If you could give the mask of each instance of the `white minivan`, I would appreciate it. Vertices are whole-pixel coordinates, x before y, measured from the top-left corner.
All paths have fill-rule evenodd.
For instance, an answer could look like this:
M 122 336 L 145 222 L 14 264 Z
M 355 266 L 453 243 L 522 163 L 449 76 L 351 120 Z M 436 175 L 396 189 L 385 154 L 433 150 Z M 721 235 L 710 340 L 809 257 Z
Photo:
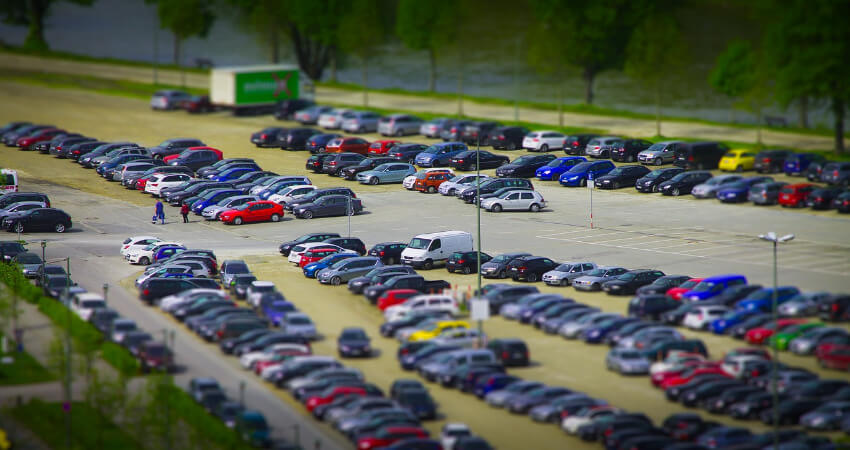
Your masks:
M 454 252 L 468 252 L 473 250 L 473 240 L 471 234 L 463 231 L 444 231 L 435 233 L 425 234 L 415 236 L 401 254 L 401 263 L 417 268 L 430 269 L 437 264 L 444 264 Z

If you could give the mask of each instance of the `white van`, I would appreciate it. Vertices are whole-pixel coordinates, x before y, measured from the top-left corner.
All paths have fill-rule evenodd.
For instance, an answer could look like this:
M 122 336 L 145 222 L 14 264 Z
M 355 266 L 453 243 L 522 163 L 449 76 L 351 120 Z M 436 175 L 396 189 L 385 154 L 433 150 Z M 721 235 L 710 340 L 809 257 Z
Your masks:
M 431 269 L 436 264 L 444 264 L 454 252 L 467 252 L 473 250 L 473 240 L 471 234 L 463 231 L 446 231 L 415 236 L 401 254 L 401 262 L 416 268 Z
M 18 192 L 18 176 L 16 170 L 8 169 L 0 169 L 0 195 L 7 193 L 14 192 Z

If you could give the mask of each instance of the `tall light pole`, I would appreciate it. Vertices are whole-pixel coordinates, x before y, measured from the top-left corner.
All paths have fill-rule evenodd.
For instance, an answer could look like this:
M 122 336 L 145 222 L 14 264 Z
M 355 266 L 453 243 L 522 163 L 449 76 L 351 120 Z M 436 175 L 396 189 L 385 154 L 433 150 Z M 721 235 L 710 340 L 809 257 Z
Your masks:
M 72 446 L 72 420 L 71 411 L 72 399 L 71 390 L 72 350 L 72 336 L 71 327 L 72 325 L 70 305 L 66 305 L 66 312 L 67 325 L 66 330 L 66 375 L 65 380 L 66 386 L 65 390 L 66 400 L 66 445 L 69 450 Z M 65 258 L 66 264 L 66 276 L 65 297 L 69 299 L 70 283 L 70 257 Z M 42 240 L 42 250 L 46 246 L 46 242 Z
M 476 158 L 476 188 L 477 232 L 477 289 L 478 295 L 480 295 L 482 286 L 481 269 L 481 227 L 481 210 L 480 187 L 480 130 L 477 137 Z M 477 320 L 478 336 L 478 344 L 479 348 L 483 348 L 483 324 L 481 319 Z
M 773 278 L 772 307 L 771 305 L 773 323 L 776 324 L 778 317 L 778 275 L 777 254 L 778 244 L 794 240 L 795 234 L 789 234 L 778 238 L 775 232 L 769 232 L 758 236 L 761 239 L 772 243 L 773 247 Z M 775 339 L 772 345 L 771 385 L 774 433 L 773 439 L 774 443 L 774 448 L 778 448 L 779 444 L 778 440 L 779 426 L 778 399 L 778 390 L 777 390 L 779 355 L 778 350 L 778 344 Z
M 108 300 L 107 293 L 108 295 L 109 284 L 107 283 L 103 283 L 102 287 L 103 291 L 103 294 L 104 304 L 107 304 L 107 298 Z

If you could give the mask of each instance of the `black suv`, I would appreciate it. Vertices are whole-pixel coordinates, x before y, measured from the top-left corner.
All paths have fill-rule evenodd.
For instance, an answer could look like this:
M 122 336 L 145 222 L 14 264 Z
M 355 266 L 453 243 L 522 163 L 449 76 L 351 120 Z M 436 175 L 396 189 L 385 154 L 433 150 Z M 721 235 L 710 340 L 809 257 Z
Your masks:
M 793 155 L 793 152 L 789 150 L 765 150 L 760 152 L 755 156 L 754 169 L 759 173 L 777 173 L 783 171 L 786 159 Z
M 196 170 L 210 165 L 218 161 L 219 161 L 219 154 L 211 150 L 200 149 L 183 152 L 176 158 L 167 162 L 171 166 L 184 166 Z
M 366 247 L 362 240 L 358 238 L 348 237 L 334 237 L 336 238 L 331 238 L 324 241 L 323 242 L 338 246 L 348 250 L 356 251 L 359 255 L 364 256 L 367 251 Z
M 48 197 L 46 194 L 30 192 L 11 192 L 0 196 L 0 209 L 3 209 L 15 203 L 22 202 L 43 202 L 48 207 L 50 207 L 50 202 Z
M 176 294 L 185 290 L 199 288 L 189 280 L 174 278 L 151 278 L 143 282 L 139 287 L 139 299 L 151 305 L 156 301 L 166 296 Z
M 318 131 L 311 128 L 294 128 L 288 130 L 285 135 L 280 137 L 280 144 L 282 149 L 291 150 L 306 150 L 308 141 L 310 137 L 320 134 Z
M 506 187 L 529 188 L 534 188 L 530 180 L 522 178 L 499 178 L 497 179 L 491 179 L 484 182 L 479 186 L 478 191 L 482 194 L 489 194 Z M 467 203 L 474 203 L 476 200 L 476 188 L 472 186 L 459 191 L 458 197 Z
M 403 144 L 397 144 L 390 148 L 387 154 L 388 157 L 392 158 L 396 161 L 401 161 L 414 164 L 416 156 L 429 147 L 427 145 L 414 143 L 405 143 Z
M 310 156 L 306 161 L 305 168 L 312 171 L 316 173 L 321 173 L 323 168 L 324 160 L 333 155 L 329 153 L 320 153 Z
M 514 150 L 522 148 L 522 142 L 526 134 L 527 134 L 531 131 L 525 127 L 513 126 L 506 126 L 502 127 L 498 127 L 491 132 L 486 144 L 495 149 L 501 149 Z
M 472 122 L 463 127 L 460 138 L 461 141 L 469 145 L 488 142 L 489 137 L 492 132 L 502 125 L 496 122 L 482 121 L 480 122 Z
M 319 198 L 331 195 L 340 195 L 353 198 L 357 198 L 356 194 L 351 189 L 343 187 L 330 188 L 318 189 L 297 198 L 292 201 L 287 203 L 284 207 L 287 211 L 292 212 L 297 206 L 315 202 Z
M 322 172 L 334 176 L 341 176 L 342 169 L 351 166 L 355 166 L 367 158 L 363 155 L 355 153 L 343 152 L 345 153 L 333 153 L 323 160 L 322 165 Z
M 481 275 L 486 278 L 506 278 L 509 276 L 508 269 L 508 265 L 514 260 L 521 257 L 532 256 L 528 253 L 524 253 L 521 252 L 517 253 L 509 253 L 498 255 L 482 265 L 481 270 Z
M 698 142 L 694 143 L 686 143 L 678 146 L 676 150 L 676 158 L 673 165 L 689 169 L 717 169 L 720 160 L 729 149 L 726 145 L 716 142 Z
M 582 155 L 586 154 L 586 147 L 589 141 L 601 136 L 597 134 L 576 134 L 574 135 L 567 136 L 564 143 L 564 153 L 571 155 Z
M 400 263 L 402 251 L 407 247 L 407 243 L 397 242 L 385 242 L 374 245 L 369 251 L 368 256 L 375 256 L 380 258 L 383 264 L 390 265 Z
M 282 135 L 286 133 L 287 129 L 282 127 L 268 127 L 251 134 L 250 140 L 257 148 L 266 147 L 280 147 L 282 140 Z
M 621 295 L 634 294 L 638 288 L 652 283 L 657 279 L 665 275 L 662 271 L 656 270 L 632 270 L 618 276 L 614 279 L 606 282 L 602 285 L 602 289 L 610 295 Z
M 850 321 L 850 296 L 846 295 L 835 295 L 824 301 L 819 304 L 819 315 L 822 320 L 827 321 Z
M 657 321 L 659 321 L 663 313 L 673 310 L 679 306 L 679 302 L 663 294 L 652 294 L 640 297 L 635 297 L 630 300 L 628 307 L 628 316 Z
M 149 151 L 153 158 L 161 159 L 167 156 L 181 153 L 184 149 L 191 147 L 199 147 L 206 146 L 201 140 L 188 138 L 177 138 L 164 141 L 160 145 L 150 148 Z
M 280 101 L 275 105 L 274 114 L 275 118 L 279 120 L 292 120 L 296 111 L 310 107 L 316 104 L 312 100 L 302 99 L 293 99 Z
M 23 212 L 19 215 L 11 215 L 4 218 L 2 225 L 6 230 L 21 233 L 25 232 L 54 231 L 58 233 L 63 233 L 72 227 L 71 217 L 65 212 L 61 210 L 53 208 L 38 208 Z
M 656 169 L 639 178 L 635 183 L 635 187 L 638 192 L 646 193 L 657 192 L 660 184 L 685 171 L 684 169 L 675 167 L 671 168 Z
M 511 261 L 508 265 L 507 273 L 515 281 L 523 280 L 530 282 L 535 282 L 542 279 L 543 274 L 557 267 L 559 263 L 555 262 L 548 258 L 536 256 L 522 256 Z
M 292 248 L 297 245 L 310 242 L 322 242 L 328 239 L 341 237 L 338 233 L 320 232 L 303 235 L 293 240 L 282 243 L 279 247 L 279 250 L 282 255 L 288 256 Z
M 664 195 L 669 195 L 676 196 L 690 193 L 694 186 L 703 183 L 712 177 L 711 172 L 701 171 L 693 171 L 689 172 L 683 172 L 676 175 L 669 180 L 661 183 L 658 187 L 658 190 Z
M 628 186 L 635 186 L 638 180 L 649 174 L 650 170 L 644 166 L 640 165 L 630 165 L 628 166 L 619 166 L 608 173 L 599 177 L 594 180 L 595 186 L 601 189 L 617 189 Z
M 557 158 L 552 154 L 547 153 L 540 155 L 525 155 L 517 158 L 513 161 L 498 168 L 495 173 L 497 177 L 503 178 L 506 177 L 534 177 L 537 169 L 547 164 Z
M 456 252 L 452 254 L 446 263 L 446 268 L 449 273 L 453 273 L 457 271 L 467 274 L 478 271 L 478 251 L 469 251 L 467 252 Z M 482 252 L 480 260 L 481 264 L 484 264 L 493 258 Z
M 387 163 L 397 162 L 396 159 L 389 157 L 375 157 L 373 158 L 366 158 L 361 160 L 358 164 L 346 166 L 341 170 L 339 175 L 346 180 L 356 180 L 357 174 L 364 171 L 371 170 L 382 164 Z
M 619 143 L 614 145 L 611 150 L 611 158 L 614 161 L 629 162 L 636 162 L 638 153 L 649 148 L 652 144 L 651 142 L 640 139 L 626 139 Z

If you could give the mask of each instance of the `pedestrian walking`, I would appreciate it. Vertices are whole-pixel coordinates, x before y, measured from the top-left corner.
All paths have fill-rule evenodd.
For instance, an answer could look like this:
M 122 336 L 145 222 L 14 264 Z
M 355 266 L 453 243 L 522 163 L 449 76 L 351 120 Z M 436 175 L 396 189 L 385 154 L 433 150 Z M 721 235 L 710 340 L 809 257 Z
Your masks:
M 158 218 L 161 222 L 161 224 L 164 224 L 165 215 L 164 214 L 164 207 L 161 201 L 158 200 L 156 204 L 155 211 L 155 215 L 154 215 L 152 223 L 155 223 Z
M 182 215 L 184 224 L 189 222 L 188 217 L 189 209 L 190 211 L 188 204 L 184 203 L 181 207 L 180 214 Z

